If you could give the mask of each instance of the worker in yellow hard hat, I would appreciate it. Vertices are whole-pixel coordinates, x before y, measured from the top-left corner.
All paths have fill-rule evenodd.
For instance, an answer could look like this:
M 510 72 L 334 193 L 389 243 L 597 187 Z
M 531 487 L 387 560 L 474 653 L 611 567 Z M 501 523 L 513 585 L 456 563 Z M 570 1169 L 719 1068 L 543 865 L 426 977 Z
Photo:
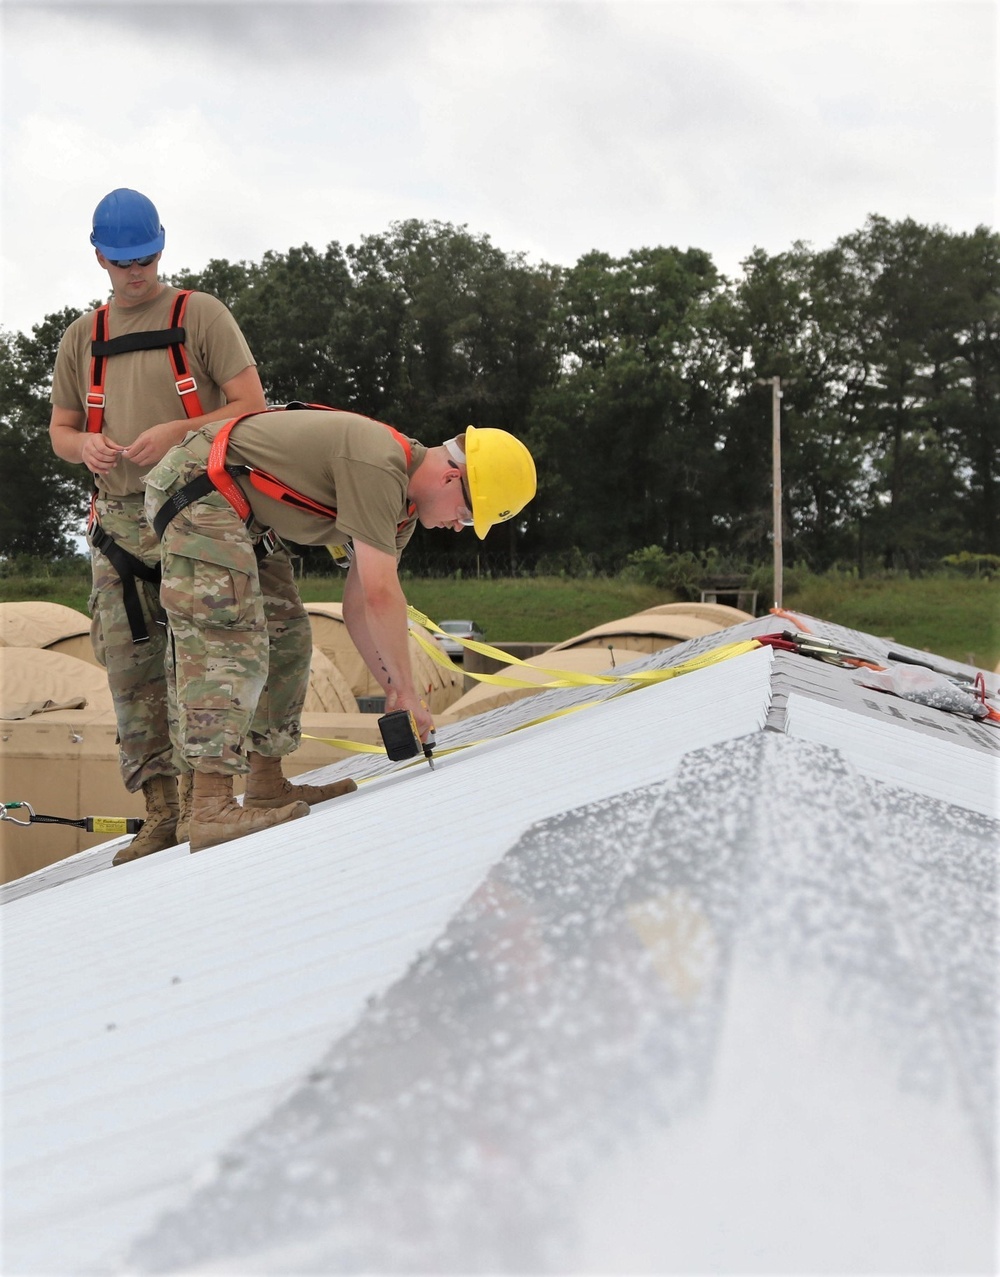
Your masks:
M 494 428 L 477 428 L 469 426 L 464 434 L 446 442 L 443 447 L 459 470 L 468 493 L 471 518 L 463 521 L 463 526 L 472 526 L 482 540 L 494 524 L 508 520 L 518 514 L 533 497 L 536 490 L 536 472 L 532 456 L 524 444 L 506 431 Z
M 473 529 L 482 539 L 493 525 L 514 518 L 536 494 L 535 466 L 526 445 L 501 428 L 474 428 L 431 448 L 372 418 L 314 405 L 297 405 L 206 425 L 171 450 L 146 476 L 146 516 L 160 539 L 162 560 L 161 597 L 173 639 L 177 748 L 195 774 L 190 840 L 193 851 L 308 813 L 309 802 L 283 788 L 286 806 L 262 810 L 233 800 L 233 775 L 277 766 L 281 758 L 257 759 L 254 743 L 266 720 L 278 714 L 286 737 L 282 755 L 297 747 L 311 651 L 310 624 L 290 576 L 281 592 L 260 589 L 260 567 L 281 539 L 341 550 L 348 568 L 342 610 L 350 637 L 386 695 L 386 711 L 410 710 L 423 741 L 435 730 L 432 717 L 415 684 L 410 659 L 406 602 L 398 575 L 398 561 L 418 522 L 429 528 Z M 212 671 L 225 670 L 224 695 L 213 685 Z

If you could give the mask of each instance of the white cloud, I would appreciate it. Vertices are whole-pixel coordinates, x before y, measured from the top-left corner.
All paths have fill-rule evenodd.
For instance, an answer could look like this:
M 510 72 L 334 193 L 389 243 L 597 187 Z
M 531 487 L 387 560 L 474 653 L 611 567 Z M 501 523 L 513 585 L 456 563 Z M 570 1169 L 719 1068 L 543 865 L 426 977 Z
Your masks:
M 821 246 L 858 228 L 870 212 L 968 229 L 996 219 L 997 25 L 993 4 L 972 0 L 697 0 L 600 0 L 559 3 L 340 3 L 53 5 L 6 2 L 3 21 L 4 325 L 24 329 L 67 304 L 82 305 L 105 289 L 87 242 L 93 205 L 113 186 L 132 185 L 154 197 L 168 232 L 165 269 L 200 268 L 212 257 L 253 260 L 298 244 L 348 243 L 406 216 L 465 223 L 504 249 L 568 264 L 592 247 L 618 254 L 649 244 L 703 247 L 728 272 L 757 245 L 777 253 L 799 238 Z

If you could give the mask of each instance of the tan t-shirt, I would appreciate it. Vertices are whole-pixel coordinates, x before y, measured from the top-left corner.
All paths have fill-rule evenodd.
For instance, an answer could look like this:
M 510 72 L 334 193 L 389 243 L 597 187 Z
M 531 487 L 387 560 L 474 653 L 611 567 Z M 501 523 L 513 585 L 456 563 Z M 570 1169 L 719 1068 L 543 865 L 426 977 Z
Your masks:
M 173 367 L 167 348 L 129 352 L 109 357 L 106 365 L 104 431 L 116 443 L 127 445 L 148 427 L 185 417 L 184 406 L 176 388 Z M 186 356 L 204 413 L 222 407 L 227 402 L 220 387 L 256 362 L 237 323 L 222 302 L 208 294 L 195 292 L 189 299 L 184 318 Z M 94 311 L 74 320 L 63 336 L 57 353 L 50 399 L 53 406 L 86 413 L 86 396 L 90 388 Z M 108 316 L 109 337 L 169 328 L 171 307 L 178 290 L 167 285 L 153 300 L 122 309 L 112 300 Z M 147 471 L 122 457 L 110 473 L 96 478 L 100 491 L 113 497 L 143 492 L 142 477 Z
M 239 481 L 259 522 L 274 529 L 280 536 L 304 545 L 341 545 L 353 538 L 397 557 L 413 535 L 417 517 L 408 510 L 407 481 L 425 457 L 426 447 L 412 439 L 409 465 L 403 447 L 389 426 L 350 412 L 301 409 L 257 414 L 239 423 L 231 432 L 226 464 L 245 464 L 265 470 L 298 492 L 338 511 L 336 521 L 299 509 L 261 493 L 245 477 Z M 210 423 L 197 434 L 212 440 L 225 423 Z

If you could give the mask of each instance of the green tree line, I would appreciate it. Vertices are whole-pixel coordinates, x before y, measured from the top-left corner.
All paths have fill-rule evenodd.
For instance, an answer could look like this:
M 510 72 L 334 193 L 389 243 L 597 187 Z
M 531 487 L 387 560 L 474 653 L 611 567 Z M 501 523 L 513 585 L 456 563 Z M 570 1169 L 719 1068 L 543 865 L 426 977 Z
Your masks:
M 771 387 L 760 382 L 781 376 L 785 562 L 820 572 L 835 566 L 923 571 L 950 553 L 1000 555 L 1000 236 L 983 226 L 969 233 L 871 216 L 860 230 L 819 251 L 801 242 L 774 256 L 755 249 L 734 281 L 722 276 L 704 250 L 643 247 L 618 258 L 593 250 L 570 267 L 535 265 L 461 226 L 409 219 L 349 246 L 269 252 L 257 263 L 211 260 L 202 272 L 180 271 L 170 282 L 212 292 L 231 308 L 255 352 L 269 402 L 315 401 L 372 415 L 433 444 L 473 424 L 503 426 L 527 441 L 538 462 L 539 493 L 522 518 L 480 545 L 474 538 L 419 530 L 414 551 L 442 571 L 468 567 L 488 552 L 492 570 L 617 570 L 639 549 L 739 563 L 766 562 L 771 552 Z M 86 476 L 52 456 L 47 435 L 51 370 L 60 335 L 79 310 L 69 307 L 21 334 L 0 330 L 0 555 L 65 553 L 86 501 Z

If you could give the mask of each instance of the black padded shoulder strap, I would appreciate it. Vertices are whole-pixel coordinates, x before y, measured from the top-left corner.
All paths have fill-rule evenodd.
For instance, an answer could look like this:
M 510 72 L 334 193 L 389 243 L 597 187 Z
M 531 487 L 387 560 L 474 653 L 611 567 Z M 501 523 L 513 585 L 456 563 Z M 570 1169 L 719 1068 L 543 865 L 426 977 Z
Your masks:
M 182 326 L 173 328 L 127 334 L 103 341 L 93 340 L 91 346 L 91 352 L 94 357 L 106 357 L 139 350 L 166 348 L 170 346 L 185 343 L 186 331 Z

